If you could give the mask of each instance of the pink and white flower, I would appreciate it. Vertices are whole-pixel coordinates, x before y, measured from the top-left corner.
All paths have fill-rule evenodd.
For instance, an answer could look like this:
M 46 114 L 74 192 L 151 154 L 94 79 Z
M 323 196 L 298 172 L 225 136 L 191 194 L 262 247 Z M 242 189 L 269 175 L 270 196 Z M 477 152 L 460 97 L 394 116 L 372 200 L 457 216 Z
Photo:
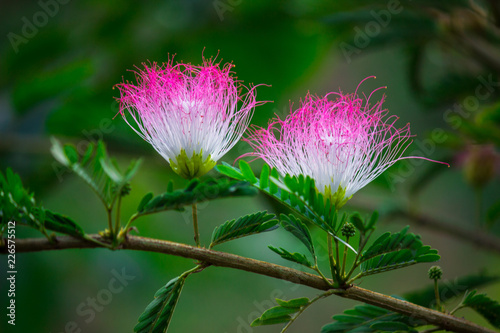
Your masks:
M 129 126 L 142 138 L 151 144 L 157 152 L 167 160 L 175 172 L 188 179 L 201 176 L 213 168 L 218 160 L 235 145 L 247 128 L 257 104 L 255 87 L 247 88 L 233 76 L 231 69 L 234 65 L 228 63 L 222 66 L 211 59 L 204 59 L 201 66 L 179 63 L 174 65 L 172 58 L 166 63 L 159 65 L 157 63 L 143 64 L 144 68 L 134 71 L 137 83 L 124 82 L 116 85 L 120 92 L 120 113 Z
M 294 176 L 302 174 L 314 178 L 317 189 L 327 197 L 338 209 L 359 190 L 364 187 L 397 161 L 408 158 L 429 159 L 421 157 L 401 157 L 411 143 L 411 136 L 409 123 L 400 129 L 395 126 L 398 117 L 394 115 L 389 116 L 388 111 L 382 108 L 384 97 L 373 105 L 369 103 L 374 91 L 366 98 L 359 97 L 356 90 L 355 94 L 330 93 L 323 97 L 308 95 L 300 102 L 300 106 L 283 120 L 278 117 L 270 122 L 267 128 L 253 127 L 248 138 L 243 139 L 253 147 L 255 152 L 243 155 L 257 156 L 276 169 L 283 176 L 287 174 Z

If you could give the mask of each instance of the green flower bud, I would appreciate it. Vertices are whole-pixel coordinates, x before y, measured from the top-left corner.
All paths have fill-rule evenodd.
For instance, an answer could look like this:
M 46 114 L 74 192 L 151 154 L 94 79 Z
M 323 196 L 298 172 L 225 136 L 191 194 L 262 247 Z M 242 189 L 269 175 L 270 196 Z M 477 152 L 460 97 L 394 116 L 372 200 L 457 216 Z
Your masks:
M 443 273 L 441 268 L 438 266 L 433 266 L 429 269 L 428 273 L 429 279 L 433 280 L 437 280 L 441 279 Z
M 129 183 L 126 183 L 122 188 L 120 192 L 120 196 L 123 197 L 129 194 L 131 190 L 131 187 Z M 114 195 L 118 189 L 119 188 L 115 185 L 114 185 L 111 190 Z
M 356 231 L 355 226 L 351 223 L 348 222 L 344 224 L 341 229 L 341 232 L 344 237 L 352 237 L 355 235 Z

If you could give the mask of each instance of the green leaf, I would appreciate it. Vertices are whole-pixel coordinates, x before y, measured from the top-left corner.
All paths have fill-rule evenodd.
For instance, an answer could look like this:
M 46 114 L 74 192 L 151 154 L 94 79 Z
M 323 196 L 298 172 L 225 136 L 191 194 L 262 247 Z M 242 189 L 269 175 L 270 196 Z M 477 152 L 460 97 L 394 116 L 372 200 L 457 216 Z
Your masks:
M 90 159 L 93 153 L 94 149 L 94 145 L 92 144 L 88 144 L 87 148 L 82 158 L 81 162 L 82 164 L 86 164 Z
M 185 275 L 180 277 L 177 277 L 171 280 L 163 287 L 156 292 L 154 296 L 154 300 L 149 304 L 139 318 L 138 323 L 134 328 L 134 332 L 143 333 L 162 333 L 167 331 L 172 316 L 184 284 L 186 279 Z
M 370 328 L 377 330 L 388 332 L 390 332 L 401 331 L 406 332 L 410 330 L 408 325 L 405 324 L 400 322 L 391 322 L 387 321 L 389 322 L 381 322 L 375 323 L 370 326 Z
M 304 306 L 309 304 L 308 298 L 300 298 L 294 299 L 286 301 L 280 299 L 276 299 L 278 306 L 273 307 L 267 310 L 258 318 L 253 321 L 251 325 L 252 327 L 265 325 L 269 325 L 281 323 L 286 323 L 292 319 L 292 315 L 300 310 Z
M 291 233 L 296 237 L 304 244 L 311 254 L 315 257 L 315 251 L 311 235 L 306 225 L 304 224 L 292 214 L 288 215 L 282 214 L 280 216 L 281 224 L 283 228 Z
M 344 311 L 344 314 L 340 315 L 334 315 L 333 318 L 335 321 L 322 327 L 321 333 L 333 333 L 354 332 L 373 333 L 382 331 L 387 332 L 398 331 L 416 333 L 417 331 L 415 328 L 426 324 L 424 322 L 420 322 L 397 313 L 371 305 L 363 304 Z
M 45 210 L 45 219 L 44 224 L 46 228 L 55 231 L 59 232 L 76 237 L 82 238 L 85 234 L 82 228 L 71 219 L 68 217 L 52 212 L 48 210 Z
M 272 178 L 278 179 L 279 178 L 279 174 L 277 170 L 273 168 L 271 171 L 270 175 L 266 182 L 269 184 L 269 189 L 268 193 L 271 195 L 275 196 L 275 198 L 278 198 L 278 187 L 275 183 L 270 180 Z
M 285 315 L 283 316 L 270 318 L 264 319 L 258 318 L 254 320 L 251 324 L 251 327 L 262 326 L 267 325 L 271 325 L 290 322 L 289 321 L 292 319 L 290 315 Z
M 103 158 L 101 158 L 99 162 L 100 162 L 103 170 L 116 184 L 121 183 L 122 183 L 124 178 L 113 163 L 112 164 L 110 160 L 107 160 Z
M 291 253 L 284 249 L 280 247 L 279 249 L 274 247 L 270 245 L 271 246 L 268 246 L 271 250 L 279 255 L 284 259 L 303 265 L 309 268 L 313 268 L 313 265 L 307 258 L 304 254 L 298 253 Z
M 431 249 L 430 246 L 423 246 L 419 236 L 408 232 L 409 227 L 405 227 L 401 232 L 392 234 L 388 232 L 382 235 L 377 239 L 373 243 L 361 256 L 359 261 L 361 264 L 361 273 L 358 277 L 379 273 L 412 265 L 417 263 L 438 261 L 440 258 L 436 250 Z
M 167 192 L 173 192 L 174 188 L 174 185 L 172 180 L 170 180 L 167 185 Z
M 258 180 L 255 176 L 250 166 L 246 161 L 240 159 L 239 164 L 241 172 L 247 181 L 248 181 L 252 184 L 256 183 Z
M 355 213 L 349 218 L 351 219 L 351 223 L 362 233 L 364 234 L 365 232 L 365 226 L 361 217 L 359 214 L 360 213 Z
M 216 245 L 235 239 L 255 234 L 274 230 L 277 228 L 278 220 L 276 220 L 274 214 L 269 214 L 265 211 L 240 217 L 236 220 L 228 221 L 214 229 L 210 246 L 210 248 Z
M 218 172 L 231 178 L 233 178 L 239 180 L 246 180 L 246 177 L 237 169 L 223 162 L 223 164 L 221 165 L 217 165 L 215 168 Z
M 38 230 L 48 238 L 53 238 L 47 234 L 47 229 L 66 234 L 80 238 L 84 238 L 84 233 L 81 227 L 68 217 L 62 215 L 51 211 L 44 208 L 36 202 L 34 195 L 24 188 L 19 175 L 15 174 L 11 169 L 7 169 L 6 177 L 0 171 L 0 224 L 13 220 L 20 224 L 24 224 Z
M 440 256 L 437 254 L 425 254 L 427 255 L 422 255 L 415 258 L 416 262 L 420 263 L 431 262 L 435 262 L 440 260 Z
M 52 145 L 51 152 L 54 158 L 85 181 L 101 200 L 108 210 L 111 208 L 117 197 L 123 195 L 122 190 L 128 183 L 136 172 L 140 164 L 141 160 L 132 161 L 124 174 L 121 173 L 116 163 L 108 157 L 104 143 L 100 140 L 96 145 L 90 143 L 83 157 L 80 158 L 76 150 L 73 146 L 69 145 L 62 146 L 60 142 L 55 138 L 51 138 Z
M 301 307 L 309 304 L 309 299 L 305 297 L 301 297 L 301 298 L 292 299 L 287 301 L 276 298 L 276 301 L 280 306 L 288 308 L 299 308 Z
M 260 182 L 259 186 L 261 190 L 265 190 L 269 185 L 269 177 L 270 169 L 268 165 L 267 164 L 263 164 L 265 165 L 262 167 L 260 178 Z
M 366 231 L 369 230 L 374 229 L 375 227 L 376 222 L 378 221 L 379 215 L 378 211 L 374 211 L 371 216 L 369 221 L 366 227 L 365 226 Z
M 468 294 L 463 303 L 464 306 L 472 308 L 486 319 L 487 319 L 490 324 L 497 328 L 500 328 L 500 303 L 491 299 L 484 294 L 476 294 L 475 290 Z
M 76 163 L 78 160 L 78 154 L 75 147 L 74 146 L 69 144 L 65 144 L 63 148 L 64 149 L 64 153 L 68 159 L 71 164 L 74 163 Z
M 52 145 L 50 151 L 54 158 L 60 163 L 65 166 L 69 166 L 71 163 L 68 157 L 67 157 L 63 147 L 59 141 L 53 137 L 51 137 L 51 141 Z M 88 145 L 91 147 L 94 145 L 90 144 Z
M 292 209 L 309 221 L 326 231 L 333 234 L 335 233 L 335 225 L 332 221 L 336 221 L 336 211 L 329 200 L 325 200 L 322 194 L 317 190 L 313 179 L 299 175 L 299 177 L 286 175 L 281 183 L 279 174 L 276 169 L 271 169 L 269 173 L 265 166 L 262 171 L 259 180 L 255 177 L 248 164 L 244 161 L 240 161 L 241 170 L 224 163 L 220 166 L 216 167 L 219 172 L 227 176 L 240 180 L 246 180 L 255 187 L 273 197 L 286 206 Z
M 138 206 L 137 211 L 139 212 L 143 211 L 144 208 L 147 203 L 149 203 L 154 196 L 152 192 L 149 192 L 144 196 Z
M 441 300 L 445 302 L 453 298 L 458 297 L 465 293 L 466 291 L 498 281 L 500 277 L 496 276 L 490 276 L 483 274 L 476 274 L 462 277 L 449 281 L 442 281 L 438 284 L 439 290 L 448 290 L 451 292 L 442 293 Z M 428 307 L 435 303 L 435 296 L 434 285 L 432 284 L 426 288 L 405 294 L 404 297 L 409 302 L 423 306 Z
M 257 190 L 251 186 L 248 182 L 236 181 L 230 181 L 224 178 L 219 179 L 207 179 L 202 181 L 194 180 L 189 183 L 186 188 L 165 193 L 157 196 L 151 199 L 146 203 L 138 207 L 138 215 L 145 215 L 170 210 L 182 211 L 185 207 L 193 204 L 216 199 L 232 197 L 247 196 L 252 196 L 257 194 Z

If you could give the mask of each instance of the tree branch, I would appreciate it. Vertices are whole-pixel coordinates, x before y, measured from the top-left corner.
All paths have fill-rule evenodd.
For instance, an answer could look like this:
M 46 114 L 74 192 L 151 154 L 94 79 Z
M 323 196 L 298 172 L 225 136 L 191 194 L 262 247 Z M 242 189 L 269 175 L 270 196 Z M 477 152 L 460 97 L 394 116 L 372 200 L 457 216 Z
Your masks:
M 144 251 L 168 254 L 197 260 L 215 266 L 233 268 L 271 277 L 284 280 L 322 290 L 331 290 L 331 288 L 321 277 L 286 267 L 274 264 L 227 253 L 195 247 L 183 244 L 167 241 L 134 236 L 128 236 L 119 249 L 124 249 Z M 343 289 L 339 289 L 334 293 L 339 296 L 363 302 L 406 315 L 412 318 L 423 320 L 429 323 L 454 332 L 480 332 L 495 333 L 492 330 L 482 327 L 464 319 L 456 317 L 378 293 L 354 286 Z M 101 246 L 97 244 L 67 236 L 57 237 L 57 243 L 50 243 L 46 238 L 17 239 L 15 243 L 16 247 L 16 253 L 79 248 L 96 248 Z M 0 253 L 7 253 L 6 240 L 3 240 L 0 249 Z M 88 235 L 103 242 L 99 235 Z

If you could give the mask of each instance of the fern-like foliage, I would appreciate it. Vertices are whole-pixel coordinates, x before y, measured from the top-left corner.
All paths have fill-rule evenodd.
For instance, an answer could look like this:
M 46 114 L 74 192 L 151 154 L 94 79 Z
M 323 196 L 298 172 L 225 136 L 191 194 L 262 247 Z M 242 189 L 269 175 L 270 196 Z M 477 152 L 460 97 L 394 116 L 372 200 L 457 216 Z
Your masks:
M 141 200 L 137 210 L 137 216 L 140 216 L 170 210 L 183 211 L 185 206 L 210 200 L 222 198 L 256 195 L 258 191 L 245 181 L 230 181 L 227 179 L 222 178 L 220 179 L 209 179 L 201 181 L 197 179 L 193 179 L 184 189 L 176 190 L 169 189 L 166 193 L 154 197 L 150 192 Z
M 475 290 L 468 294 L 462 303 L 464 307 L 468 307 L 473 309 L 485 318 L 492 325 L 497 328 L 500 328 L 500 305 L 497 301 L 493 300 L 484 294 L 476 294 Z
M 291 233 L 304 244 L 311 254 L 315 257 L 315 251 L 311 235 L 307 226 L 298 219 L 292 214 L 288 215 L 282 214 L 280 216 L 281 224 L 283 228 Z
M 268 248 L 279 255 L 284 259 L 304 266 L 309 268 L 313 268 L 314 266 L 305 255 L 300 253 L 294 252 L 293 253 L 288 251 L 283 248 L 277 248 L 270 245 L 269 244 Z
M 270 325 L 282 323 L 286 323 L 293 319 L 293 315 L 301 310 L 305 306 L 309 305 L 309 299 L 304 297 L 287 301 L 279 299 L 275 299 L 278 305 L 267 310 L 258 318 L 254 320 L 251 324 L 252 327 L 266 325 Z
M 270 169 L 268 165 L 264 165 L 259 178 L 256 177 L 247 162 L 240 160 L 239 164 L 240 168 L 236 168 L 224 162 L 216 167 L 219 172 L 229 177 L 248 182 L 265 193 L 278 200 L 298 213 L 313 223 L 329 233 L 336 234 L 337 230 L 337 217 L 335 208 L 331 203 L 330 199 L 325 197 L 317 190 L 313 179 L 301 175 L 298 177 L 287 175 L 281 180 L 279 174 L 276 169 Z
M 401 232 L 393 234 L 388 232 L 380 236 L 361 256 L 359 261 L 361 272 L 357 277 L 369 275 L 409 266 L 417 263 L 438 261 L 441 257 L 437 254 L 437 250 L 433 249 L 429 246 L 424 246 L 421 241 L 419 236 L 408 232 L 409 227 L 405 227 Z
M 498 281 L 500 277 L 481 274 L 476 274 L 474 275 L 469 275 L 457 278 L 458 279 L 447 281 L 443 281 L 438 284 L 438 289 L 442 291 L 447 290 L 450 292 L 442 292 L 440 296 L 441 301 L 444 302 L 459 297 L 470 290 Z M 428 287 L 412 292 L 407 293 L 403 295 L 404 299 L 412 303 L 420 305 L 425 307 L 429 307 L 435 303 L 435 290 L 434 285 L 429 285 Z
M 278 226 L 278 220 L 276 219 L 274 214 L 269 214 L 265 211 L 243 216 L 235 220 L 228 221 L 214 229 L 210 246 L 210 248 L 222 243 L 235 239 L 255 234 L 275 230 Z
M 131 179 L 137 171 L 140 165 L 140 160 L 132 161 L 128 168 L 124 173 L 120 172 L 118 165 L 114 159 L 109 158 L 104 144 L 101 140 L 96 144 L 90 142 L 84 154 L 81 157 L 74 146 L 69 144 L 63 145 L 56 139 L 52 138 L 52 142 L 51 153 L 57 161 L 80 177 L 96 194 L 109 211 L 112 208 L 115 201 L 118 197 L 127 194 L 127 188 Z
M 9 221 L 15 221 L 20 224 L 23 224 L 38 230 L 48 238 L 53 239 L 47 232 L 47 229 L 77 237 L 84 238 L 84 233 L 81 227 L 70 218 L 46 209 L 36 202 L 34 194 L 24 188 L 20 177 L 8 168 L 5 175 L 0 171 L 0 225 L 5 224 Z
M 163 333 L 167 331 L 171 319 L 176 305 L 185 282 L 186 276 L 180 276 L 171 280 L 163 287 L 156 292 L 154 296 L 154 300 L 149 304 L 139 318 L 138 323 L 134 328 L 134 332 L 141 333 Z
M 343 314 L 333 316 L 334 322 L 326 325 L 322 327 L 321 333 L 333 333 L 356 332 L 370 333 L 373 332 L 407 332 L 414 333 L 418 332 L 415 328 L 425 323 L 419 323 L 414 320 L 397 313 L 371 305 L 365 304 L 353 307 L 352 309 L 345 310 Z
M 24 188 L 20 177 L 9 168 L 6 171 L 5 175 L 0 171 L 0 221 L 3 225 L 9 221 L 14 220 L 18 223 L 25 224 L 41 231 L 44 231 L 44 210 L 40 210 L 35 200 L 34 195 Z

